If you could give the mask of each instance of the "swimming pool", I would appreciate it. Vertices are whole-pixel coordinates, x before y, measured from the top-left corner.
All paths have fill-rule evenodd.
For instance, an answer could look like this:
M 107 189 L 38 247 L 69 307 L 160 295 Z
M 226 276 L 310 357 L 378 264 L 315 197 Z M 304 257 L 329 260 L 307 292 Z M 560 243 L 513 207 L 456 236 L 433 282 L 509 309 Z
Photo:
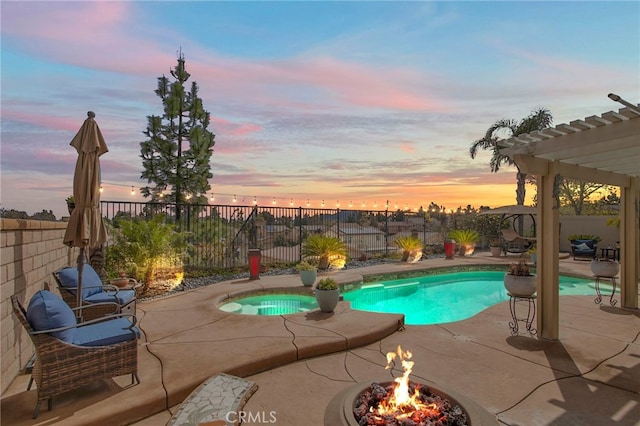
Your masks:
M 411 325 L 439 324 L 463 320 L 471 317 L 491 306 L 509 299 L 503 283 L 504 271 L 467 271 L 465 272 L 447 273 L 395 280 L 366 283 L 359 289 L 343 294 L 344 300 L 351 302 L 352 309 L 384 313 L 401 313 L 405 315 L 405 323 Z M 560 295 L 588 295 L 595 294 L 593 282 L 587 279 L 565 276 L 560 276 Z
M 243 297 L 223 304 L 219 308 L 226 312 L 243 314 L 248 315 L 284 315 L 305 312 L 311 310 L 318 309 L 318 305 L 314 296 L 310 296 L 297 294 L 262 294 L 259 295 Z

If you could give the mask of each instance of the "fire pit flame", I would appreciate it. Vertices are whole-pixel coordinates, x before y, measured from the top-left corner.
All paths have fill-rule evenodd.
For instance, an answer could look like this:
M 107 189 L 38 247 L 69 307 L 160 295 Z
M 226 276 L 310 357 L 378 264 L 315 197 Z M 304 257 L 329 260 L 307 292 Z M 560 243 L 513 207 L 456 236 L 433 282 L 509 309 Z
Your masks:
M 391 369 L 395 363 L 396 357 L 400 361 L 404 371 L 402 376 L 394 379 L 395 384 L 392 396 L 387 399 L 383 399 L 375 410 L 372 407 L 371 411 L 381 415 L 385 415 L 397 413 L 402 413 L 407 414 L 416 411 L 426 410 L 429 411 L 437 411 L 437 404 L 424 404 L 420 399 L 419 387 L 416 387 L 412 395 L 409 388 L 409 379 L 414 363 L 411 359 L 413 354 L 409 351 L 403 351 L 400 344 L 395 352 L 389 352 L 386 354 L 387 362 L 385 369 Z
M 404 371 L 402 376 L 395 378 L 393 384 L 389 384 L 386 388 L 376 383 L 372 384 L 369 392 L 362 394 L 355 406 L 354 413 L 360 424 L 383 425 L 389 426 L 402 424 L 421 425 L 431 424 L 435 421 L 445 424 L 467 425 L 467 420 L 460 406 L 452 406 L 450 402 L 432 394 L 429 389 L 409 380 L 414 364 L 411 351 L 402 351 L 402 346 L 398 346 L 396 351 L 387 353 L 387 369 L 393 368 L 396 360 L 400 361 Z

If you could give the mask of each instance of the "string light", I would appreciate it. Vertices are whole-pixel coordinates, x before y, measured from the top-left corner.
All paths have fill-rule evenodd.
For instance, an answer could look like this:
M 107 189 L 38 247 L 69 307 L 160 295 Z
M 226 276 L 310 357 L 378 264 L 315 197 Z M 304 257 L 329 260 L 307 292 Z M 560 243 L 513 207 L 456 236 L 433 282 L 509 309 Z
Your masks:
M 258 195 L 212 193 L 211 191 L 208 195 L 209 203 L 213 204 L 217 197 L 219 200 L 221 196 L 232 197 L 232 202 L 244 205 L 246 199 L 250 201 L 254 206 L 258 206 Z M 136 195 L 136 185 L 120 184 L 108 182 L 100 182 L 99 190 L 102 195 L 106 188 L 109 193 L 107 186 L 118 186 L 130 188 L 131 197 Z M 399 210 L 399 205 L 403 204 L 406 211 L 421 211 L 421 206 L 409 207 L 409 203 L 399 203 L 398 201 L 391 203 L 388 199 L 384 205 L 384 209 L 388 210 L 393 204 L 396 210 Z M 286 205 L 287 200 L 290 207 L 295 206 L 293 197 L 288 197 L 268 196 L 273 199 L 271 205 L 275 206 L 279 204 Z M 445 209 L 444 206 L 434 207 L 429 207 L 424 209 L 425 212 L 454 214 L 462 209 Z M 362 200 L 360 205 L 363 210 L 367 208 L 367 204 L 371 209 L 378 209 L 378 205 L 377 201 L 369 202 L 366 200 Z M 164 192 L 156 188 L 155 191 L 157 198 L 161 199 L 166 198 Z M 326 199 L 321 199 L 321 208 L 327 208 Z M 306 207 L 311 207 L 311 198 L 306 198 Z M 341 208 L 341 202 L 337 198 L 335 204 L 336 208 Z M 193 194 L 184 194 L 185 199 L 193 199 Z M 353 200 L 349 200 L 349 207 L 354 209 L 354 204 Z M 428 204 L 425 200 L 424 205 Z

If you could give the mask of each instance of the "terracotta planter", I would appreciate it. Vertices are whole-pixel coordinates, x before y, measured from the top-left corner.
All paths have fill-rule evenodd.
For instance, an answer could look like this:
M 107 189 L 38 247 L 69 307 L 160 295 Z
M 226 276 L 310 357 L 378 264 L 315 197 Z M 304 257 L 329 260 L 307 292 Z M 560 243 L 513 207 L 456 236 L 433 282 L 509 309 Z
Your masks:
M 319 307 L 322 312 L 329 313 L 333 312 L 337 305 L 339 300 L 340 293 L 340 289 L 330 290 L 322 290 L 316 289 L 315 294 L 317 302 Z
M 312 286 L 315 282 L 317 278 L 317 271 L 315 270 L 304 270 L 300 271 L 300 277 L 302 282 L 304 286 Z
M 490 250 L 492 257 L 497 257 L 501 256 L 502 251 L 502 247 L 498 246 L 492 246 L 491 245 Z
M 536 276 L 520 276 L 505 274 L 504 281 L 504 285 L 507 291 L 511 294 L 515 296 L 519 296 L 526 297 L 531 296 L 535 293 L 537 289 Z
M 129 278 L 116 278 L 111 280 L 110 279 L 110 284 L 120 288 L 125 287 L 129 284 Z
M 619 263 L 616 262 L 593 260 L 590 265 L 592 273 L 597 276 L 604 277 L 610 277 L 608 278 L 614 277 L 618 274 L 619 270 Z

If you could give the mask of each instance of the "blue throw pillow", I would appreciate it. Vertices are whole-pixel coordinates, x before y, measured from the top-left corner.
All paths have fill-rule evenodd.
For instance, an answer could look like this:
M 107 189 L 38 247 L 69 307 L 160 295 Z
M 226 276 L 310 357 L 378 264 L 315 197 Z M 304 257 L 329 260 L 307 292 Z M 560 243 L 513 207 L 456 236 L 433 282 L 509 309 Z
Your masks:
M 40 290 L 32 297 L 27 310 L 27 319 L 34 330 L 39 331 L 58 328 L 76 324 L 76 319 L 74 314 L 70 307 L 58 296 L 46 290 Z M 51 333 L 52 336 L 69 343 L 73 342 L 76 331 L 75 327 L 70 329 Z
M 84 299 L 92 295 L 103 291 L 102 280 L 92 266 L 88 264 L 83 265 L 82 284 L 82 295 Z M 67 288 L 78 288 L 78 271 L 77 267 L 68 267 L 60 270 L 58 274 L 62 285 Z

